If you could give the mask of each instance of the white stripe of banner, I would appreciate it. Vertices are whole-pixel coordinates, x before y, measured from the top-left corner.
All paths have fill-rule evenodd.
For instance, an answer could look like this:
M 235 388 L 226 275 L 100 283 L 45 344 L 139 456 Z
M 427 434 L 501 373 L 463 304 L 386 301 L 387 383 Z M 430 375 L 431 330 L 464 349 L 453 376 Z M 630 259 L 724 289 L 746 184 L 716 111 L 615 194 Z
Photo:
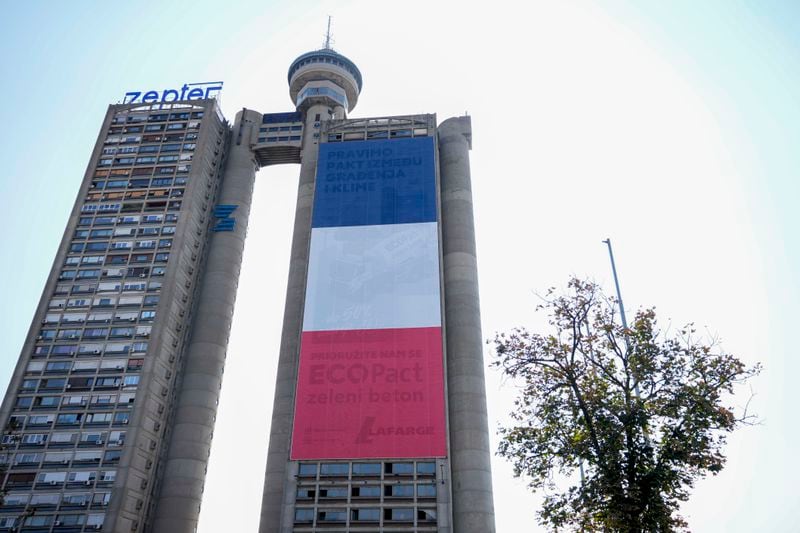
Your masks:
M 437 222 L 423 223 L 316 228 L 312 230 L 303 331 L 312 331 L 426 327 L 441 326 Z

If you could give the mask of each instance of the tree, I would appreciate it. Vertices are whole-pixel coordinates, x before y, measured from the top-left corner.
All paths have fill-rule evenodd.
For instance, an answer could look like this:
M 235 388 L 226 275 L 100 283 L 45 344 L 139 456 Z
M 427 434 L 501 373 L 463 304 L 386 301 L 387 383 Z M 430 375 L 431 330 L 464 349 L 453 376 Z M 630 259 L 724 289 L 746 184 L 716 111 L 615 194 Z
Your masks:
M 687 500 L 695 481 L 710 473 L 715 474 L 726 464 L 723 450 L 727 434 L 744 424 L 756 422 L 746 407 L 732 408 L 734 388 L 760 372 L 759 364 L 749 367 L 720 348 L 716 339 L 701 339 L 692 324 L 674 332 L 660 330 L 654 308 L 639 310 L 627 330 L 615 321 L 616 300 L 606 297 L 595 283 L 572 278 L 562 295 L 550 289 L 537 309 L 547 311 L 552 332 L 545 334 L 530 333 L 522 327 L 494 338 L 496 357 L 492 364 L 521 386 L 510 427 L 501 428 L 499 454 L 512 462 L 516 476 L 525 476 L 533 490 L 547 493 L 537 519 L 554 530 L 609 531 L 629 533 L 683 531 L 688 526 L 678 513 L 680 503 Z

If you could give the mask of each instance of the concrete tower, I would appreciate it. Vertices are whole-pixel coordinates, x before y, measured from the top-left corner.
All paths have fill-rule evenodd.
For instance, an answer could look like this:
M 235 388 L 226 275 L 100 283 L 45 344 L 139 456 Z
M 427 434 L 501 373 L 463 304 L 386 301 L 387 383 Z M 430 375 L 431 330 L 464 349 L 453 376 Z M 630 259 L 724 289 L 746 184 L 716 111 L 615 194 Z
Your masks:
M 290 96 L 304 118 L 301 166 L 289 278 L 259 532 L 374 531 L 489 533 L 494 531 L 489 447 L 468 152 L 472 145 L 469 116 L 449 120 L 437 128 L 435 115 L 422 115 L 347 119 L 344 113 L 353 110 L 362 86 L 361 75 L 353 62 L 330 49 L 300 55 L 289 68 Z

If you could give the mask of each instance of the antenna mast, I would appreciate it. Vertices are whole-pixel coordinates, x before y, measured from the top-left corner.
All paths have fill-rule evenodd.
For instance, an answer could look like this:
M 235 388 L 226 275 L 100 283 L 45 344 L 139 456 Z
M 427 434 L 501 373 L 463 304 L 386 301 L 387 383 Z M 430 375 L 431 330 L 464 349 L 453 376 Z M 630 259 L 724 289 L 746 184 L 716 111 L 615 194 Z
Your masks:
M 331 49 L 331 45 L 333 40 L 332 38 L 331 31 L 331 24 L 332 16 L 328 16 L 327 28 L 324 45 L 324 49 L 329 50 Z

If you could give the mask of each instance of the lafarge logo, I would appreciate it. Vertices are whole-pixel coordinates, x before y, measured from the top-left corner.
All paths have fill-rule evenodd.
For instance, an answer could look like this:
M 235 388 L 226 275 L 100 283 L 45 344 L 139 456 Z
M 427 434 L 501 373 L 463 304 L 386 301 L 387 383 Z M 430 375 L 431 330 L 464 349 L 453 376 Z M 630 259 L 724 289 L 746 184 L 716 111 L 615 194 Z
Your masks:
M 165 89 L 161 91 L 134 91 L 126 92 L 123 102 L 124 104 L 133 103 L 165 103 L 186 100 L 194 100 L 211 98 L 216 97 L 222 88 L 223 82 L 220 81 L 216 82 L 206 82 L 185 84 L 179 89 Z
M 365 418 L 356 439 L 356 443 L 371 443 L 375 437 L 412 436 L 431 435 L 435 432 L 433 426 L 375 426 L 376 417 L 370 416 Z

